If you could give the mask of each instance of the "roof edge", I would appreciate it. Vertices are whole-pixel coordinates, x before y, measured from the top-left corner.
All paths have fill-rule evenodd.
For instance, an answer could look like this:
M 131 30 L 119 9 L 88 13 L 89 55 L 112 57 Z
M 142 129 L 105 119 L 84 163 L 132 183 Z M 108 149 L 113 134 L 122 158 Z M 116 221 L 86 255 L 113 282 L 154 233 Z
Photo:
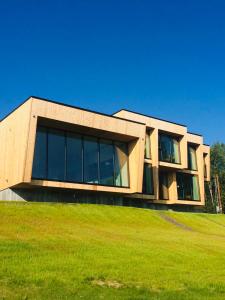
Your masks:
M 37 96 L 32 95 L 27 98 L 20 104 L 16 107 L 9 113 L 4 117 L 0 120 L 1 123 L 4 120 L 13 113 L 24 104 L 32 98 L 35 99 L 48 102 L 51 103 L 60 105 L 72 108 L 97 114 L 104 116 L 105 116 L 125 121 L 142 125 L 145 125 L 145 123 L 134 121 L 119 117 L 104 113 L 98 112 L 93 110 L 87 109 L 80 107 L 76 106 L 53 100 L 50 99 Z
M 149 115 L 148 115 L 134 111 L 126 109 L 121 109 L 112 114 L 114 115 L 122 111 L 126 111 L 132 113 L 143 116 L 154 119 L 165 122 L 173 124 L 184 127 L 188 128 L 187 127 L 187 125 L 182 124 L 171 121 L 156 117 Z

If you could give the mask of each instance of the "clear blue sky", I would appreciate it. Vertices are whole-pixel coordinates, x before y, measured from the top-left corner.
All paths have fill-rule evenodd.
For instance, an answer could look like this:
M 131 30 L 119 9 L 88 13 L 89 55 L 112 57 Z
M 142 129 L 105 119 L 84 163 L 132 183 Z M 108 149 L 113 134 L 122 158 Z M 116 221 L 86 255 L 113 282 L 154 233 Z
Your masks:
M 225 142 L 225 1 L 200 0 L 179 1 L 107 0 L 54 1 L 46 0 L 6 0 L 0 2 L 0 118 L 2 117 L 30 95 L 44 97 L 107 113 L 112 113 L 121 108 L 126 108 L 188 125 L 190 131 L 202 133 L 205 137 L 205 143 L 211 143 L 218 141 Z

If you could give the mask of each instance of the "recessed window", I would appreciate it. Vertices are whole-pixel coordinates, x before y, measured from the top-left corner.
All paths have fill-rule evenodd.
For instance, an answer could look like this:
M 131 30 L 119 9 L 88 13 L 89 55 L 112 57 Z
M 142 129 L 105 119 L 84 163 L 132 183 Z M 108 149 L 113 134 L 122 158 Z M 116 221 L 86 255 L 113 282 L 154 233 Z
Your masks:
M 207 178 L 208 174 L 207 173 L 207 161 L 206 163 L 207 158 L 207 154 L 205 153 L 203 154 L 203 158 L 204 172 L 204 178 Z
M 159 199 L 162 200 L 168 200 L 169 198 L 169 185 L 168 172 L 162 171 L 160 171 L 159 174 Z
M 179 173 L 179 171 L 176 175 L 177 181 L 177 187 L 178 199 L 181 200 L 193 200 L 198 201 L 200 197 L 199 194 L 199 190 L 198 177 L 193 175 L 184 173 Z
M 197 163 L 196 152 L 196 148 L 194 146 L 188 145 L 188 168 L 189 170 L 193 170 L 196 171 L 197 169 Z
M 48 132 L 48 163 L 47 168 L 48 178 L 51 180 L 61 181 L 65 180 L 65 156 L 66 152 L 65 143 L 66 141 L 64 132 L 62 131 L 50 129 Z
M 71 133 L 67 133 L 66 146 L 66 180 L 69 181 L 74 182 L 82 182 L 83 178 L 83 168 L 82 159 L 83 161 L 82 137 L 79 135 Z
M 150 195 L 154 194 L 153 181 L 153 176 L 152 165 L 147 163 L 145 163 L 144 166 L 143 183 L 143 193 L 146 194 L 152 194 Z
M 38 128 L 36 135 L 36 139 L 34 156 L 33 165 L 33 169 L 32 176 L 35 178 L 47 178 L 47 132 L 45 128 Z
M 163 134 L 160 134 L 159 137 L 159 157 L 161 161 L 172 163 L 180 164 L 180 145 L 178 138 Z
M 120 186 L 127 187 L 129 186 L 128 167 L 128 163 L 127 144 L 119 142 L 115 142 L 114 145 L 114 182 L 115 186 Z
M 151 148 L 150 135 L 150 131 L 148 131 L 146 132 L 145 143 L 145 158 L 147 159 L 151 159 Z
M 98 155 L 99 153 L 98 142 L 97 138 L 87 137 L 85 137 L 83 143 L 84 141 L 84 146 L 83 144 L 84 150 L 84 182 L 97 184 L 99 181 L 98 164 L 98 160 L 99 156 Z
M 35 150 L 33 164 L 32 179 L 41 179 L 59 181 L 83 183 L 98 184 L 110 186 L 125 187 L 129 187 L 128 164 L 128 148 L 126 143 L 100 139 L 94 137 L 82 136 L 75 133 L 41 127 L 38 127 L 36 137 Z
M 114 150 L 112 142 L 104 140 L 105 141 L 101 140 L 100 145 L 100 183 L 106 185 L 114 185 Z

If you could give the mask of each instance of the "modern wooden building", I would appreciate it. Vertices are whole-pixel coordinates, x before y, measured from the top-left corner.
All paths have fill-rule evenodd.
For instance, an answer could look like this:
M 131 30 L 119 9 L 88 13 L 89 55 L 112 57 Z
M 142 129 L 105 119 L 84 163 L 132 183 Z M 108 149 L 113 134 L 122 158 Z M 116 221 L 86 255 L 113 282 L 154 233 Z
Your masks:
M 164 204 L 176 207 L 200 207 L 204 205 L 205 199 L 204 183 L 210 179 L 210 147 L 203 144 L 203 136 L 188 132 L 186 126 L 137 113 L 126 110 L 122 110 L 112 115 L 108 115 L 36 97 L 30 97 L 22 104 L 0 122 L 0 200 L 62 201 L 75 202 L 83 201 L 90 202 L 113 203 L 123 205 L 131 204 L 143 206 Z

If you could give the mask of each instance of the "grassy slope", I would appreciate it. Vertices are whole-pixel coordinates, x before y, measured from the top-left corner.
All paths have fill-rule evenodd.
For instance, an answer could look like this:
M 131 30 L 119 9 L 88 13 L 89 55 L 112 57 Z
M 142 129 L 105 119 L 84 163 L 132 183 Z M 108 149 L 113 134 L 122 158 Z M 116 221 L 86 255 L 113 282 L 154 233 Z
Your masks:
M 4 203 L 0 205 L 0 299 L 121 299 L 225 299 L 225 216 L 215 215 L 162 212 L 131 208 L 94 205 L 38 204 Z

